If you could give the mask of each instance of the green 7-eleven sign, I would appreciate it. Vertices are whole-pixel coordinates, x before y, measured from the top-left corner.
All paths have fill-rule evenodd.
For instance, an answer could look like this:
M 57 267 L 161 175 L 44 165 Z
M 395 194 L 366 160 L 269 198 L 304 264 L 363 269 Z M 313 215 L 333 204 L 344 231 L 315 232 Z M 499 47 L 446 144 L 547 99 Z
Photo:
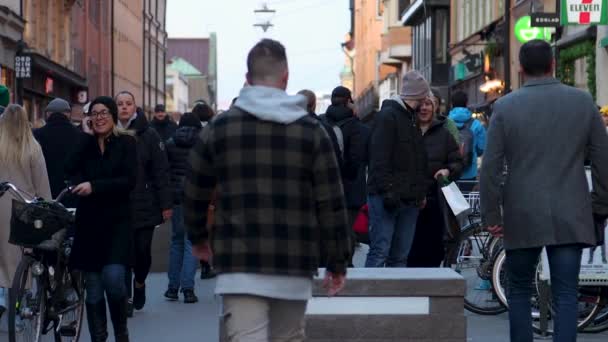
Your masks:
M 561 21 L 563 25 L 608 25 L 608 0 L 561 0 Z

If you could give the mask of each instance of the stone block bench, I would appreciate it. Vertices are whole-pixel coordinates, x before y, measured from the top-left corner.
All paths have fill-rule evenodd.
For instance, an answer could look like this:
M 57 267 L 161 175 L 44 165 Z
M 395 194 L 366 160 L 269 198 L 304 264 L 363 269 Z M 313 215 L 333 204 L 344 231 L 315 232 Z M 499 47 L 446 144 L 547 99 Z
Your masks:
M 356 268 L 349 270 L 347 283 L 343 291 L 336 297 L 328 298 L 322 286 L 323 270 L 315 280 L 313 298 L 309 301 L 307 309 L 306 334 L 308 342 L 387 342 L 391 341 L 408 342 L 466 342 L 466 318 L 464 314 L 464 305 L 465 283 L 462 277 L 451 269 L 443 268 L 428 269 L 386 268 L 378 269 Z

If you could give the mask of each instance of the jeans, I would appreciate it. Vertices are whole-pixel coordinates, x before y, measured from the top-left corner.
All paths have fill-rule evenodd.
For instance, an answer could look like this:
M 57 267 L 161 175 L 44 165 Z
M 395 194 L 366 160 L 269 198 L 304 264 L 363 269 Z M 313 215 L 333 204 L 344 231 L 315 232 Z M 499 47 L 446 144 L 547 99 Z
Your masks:
M 136 282 L 140 284 L 145 284 L 145 282 L 150 270 L 152 261 L 151 248 L 155 227 L 146 227 L 144 228 L 136 228 L 134 234 L 134 241 L 133 245 L 135 258 L 133 268 L 126 269 L 125 283 L 127 287 L 127 294 L 130 299 L 132 296 L 132 290 L 133 274 Z
M 402 204 L 393 212 L 386 211 L 384 207 L 382 197 L 378 195 L 373 195 L 368 197 L 370 227 L 369 231 L 370 243 L 370 248 L 366 262 L 366 267 L 406 267 L 409 253 L 413 242 L 419 209 L 413 206 L 409 206 Z
M 553 304 L 555 309 L 553 342 L 576 342 L 577 330 L 578 307 L 577 290 L 582 252 L 582 247 L 578 245 L 563 245 L 561 246 L 548 246 L 547 250 L 551 276 L 551 285 Z M 506 261 L 508 284 L 508 290 L 507 294 L 509 306 L 510 332 L 511 341 L 518 342 L 533 342 L 531 298 L 535 292 L 535 286 L 534 282 L 537 264 L 542 248 L 507 250 Z
M 192 245 L 185 232 L 183 212 L 182 205 L 174 206 L 172 220 L 172 234 L 170 250 L 170 258 L 168 274 L 169 282 L 169 288 L 176 289 L 194 289 L 194 279 L 198 265 L 198 260 L 192 255 Z
M 95 304 L 100 302 L 105 299 L 104 294 L 111 300 L 118 300 L 126 298 L 127 292 L 125 285 L 125 266 L 117 264 L 105 265 L 101 272 L 85 272 L 86 303 L 91 304 Z

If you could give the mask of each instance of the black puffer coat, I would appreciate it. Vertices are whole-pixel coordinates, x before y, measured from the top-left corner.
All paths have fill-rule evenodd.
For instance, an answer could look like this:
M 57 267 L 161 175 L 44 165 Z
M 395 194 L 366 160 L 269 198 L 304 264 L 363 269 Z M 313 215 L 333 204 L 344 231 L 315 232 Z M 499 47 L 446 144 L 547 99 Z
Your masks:
M 423 139 L 427 154 L 428 164 L 428 168 L 427 179 L 429 184 L 436 184 L 434 176 L 440 169 L 448 169 L 450 172 L 449 180 L 457 180 L 459 179 L 463 169 L 462 157 L 460 153 L 459 147 L 454 138 L 445 126 L 445 118 L 442 120 L 435 120 L 424 134 Z M 437 195 L 436 186 L 430 186 L 428 195 L 433 197 Z
M 404 103 L 394 99 L 390 99 L 383 102 L 381 110 L 376 115 L 373 129 L 369 146 L 369 167 L 368 188 L 369 194 L 388 195 L 410 204 L 418 203 L 425 198 L 428 188 L 428 168 L 426 151 L 415 112 L 410 108 L 406 108 Z
M 163 142 L 165 142 L 173 136 L 178 127 L 178 125 L 170 119 L 171 118 L 167 115 L 164 120 L 157 120 L 155 117 L 152 121 L 151 125 L 157 132 L 160 136 Z
M 81 197 L 77 206 L 75 239 L 70 261 L 75 268 L 85 271 L 94 272 L 100 272 L 103 266 L 111 264 L 128 264 L 132 235 L 132 225 L 129 195 L 136 182 L 136 142 L 134 137 L 128 135 L 110 136 L 105 143 L 105 153 L 101 152 L 95 137 L 87 135 L 82 138 L 80 146 L 71 156 L 66 165 L 66 173 L 73 183 L 90 182 L 92 187 L 92 192 L 89 196 Z
M 137 118 L 128 127 L 129 130 L 135 131 L 137 139 L 137 182 L 135 188 L 131 194 L 133 227 L 137 229 L 157 226 L 163 222 L 161 211 L 172 208 L 172 190 L 169 184 L 169 168 L 165 146 L 158 134 L 149 124 L 145 116 L 138 114 Z
M 188 168 L 188 159 L 191 148 L 193 147 L 202 128 L 186 127 L 178 128 L 173 137 L 168 140 L 167 145 L 167 150 L 170 169 L 170 184 L 173 191 L 173 201 L 174 205 L 179 205 L 182 203 L 184 187 L 184 180 L 187 168 Z

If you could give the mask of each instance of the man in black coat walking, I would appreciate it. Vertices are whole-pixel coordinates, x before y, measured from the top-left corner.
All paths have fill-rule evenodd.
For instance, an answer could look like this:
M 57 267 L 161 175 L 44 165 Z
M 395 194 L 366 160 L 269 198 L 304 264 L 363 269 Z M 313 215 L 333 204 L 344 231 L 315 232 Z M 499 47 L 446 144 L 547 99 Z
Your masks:
M 425 207 L 427 187 L 427 156 L 416 114 L 422 102 L 430 93 L 430 87 L 422 75 L 416 71 L 410 71 L 404 76 L 401 94 L 384 101 L 380 112 L 377 113 L 369 147 L 369 157 L 370 161 L 368 183 L 369 198 L 370 234 L 371 246 L 366 262 L 366 267 L 406 267 L 409 254 L 414 236 L 419 209 Z
M 155 108 L 155 113 L 151 125 L 157 132 L 160 136 L 163 142 L 165 142 L 173 136 L 178 127 L 178 126 L 170 117 L 166 112 L 164 105 L 158 104 Z
M 47 124 L 33 132 L 36 139 L 41 146 L 45 160 L 53 198 L 56 198 L 65 187 L 67 178 L 65 173 L 65 169 L 68 159 L 82 140 L 83 133 L 71 123 L 70 119 L 71 109 L 70 104 L 66 101 L 60 98 L 56 98 L 50 102 L 45 110 Z M 63 200 L 64 205 L 68 207 L 75 207 L 76 203 L 75 198 L 71 197 Z

